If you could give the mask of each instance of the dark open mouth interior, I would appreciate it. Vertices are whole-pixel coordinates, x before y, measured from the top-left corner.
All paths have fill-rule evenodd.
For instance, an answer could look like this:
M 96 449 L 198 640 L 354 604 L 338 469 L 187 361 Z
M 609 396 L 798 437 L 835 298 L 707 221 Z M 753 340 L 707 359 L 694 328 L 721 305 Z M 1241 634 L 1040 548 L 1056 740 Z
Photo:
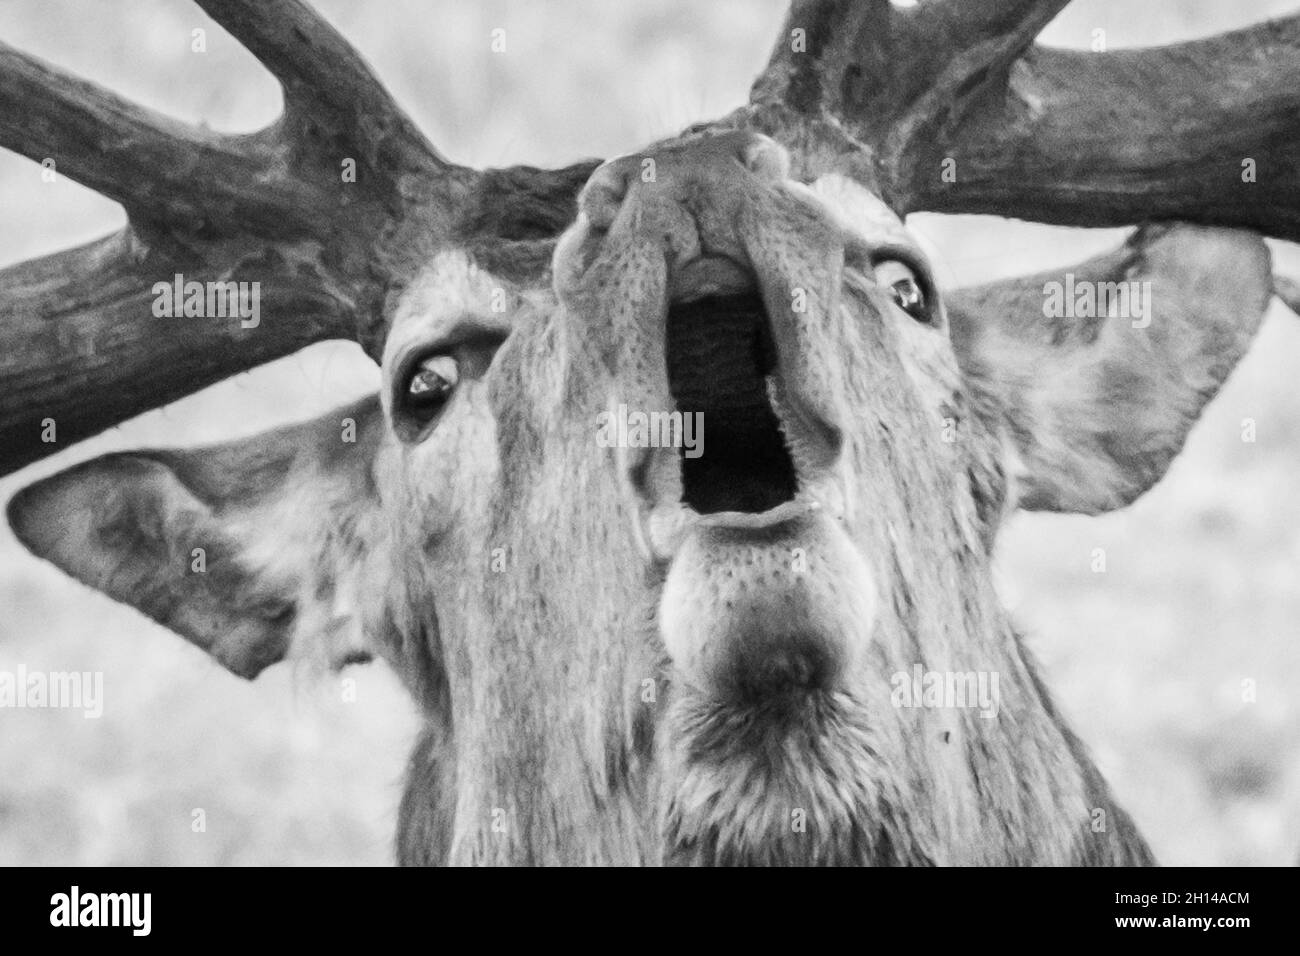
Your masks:
M 755 293 L 711 296 L 669 306 L 666 347 L 669 384 L 677 410 L 684 414 L 703 413 L 703 455 L 693 458 L 682 454 L 683 502 L 701 514 L 728 511 L 760 513 L 792 499 L 797 489 L 794 465 L 769 400 L 766 379 L 776 370 L 777 358 L 769 323 L 761 298 Z

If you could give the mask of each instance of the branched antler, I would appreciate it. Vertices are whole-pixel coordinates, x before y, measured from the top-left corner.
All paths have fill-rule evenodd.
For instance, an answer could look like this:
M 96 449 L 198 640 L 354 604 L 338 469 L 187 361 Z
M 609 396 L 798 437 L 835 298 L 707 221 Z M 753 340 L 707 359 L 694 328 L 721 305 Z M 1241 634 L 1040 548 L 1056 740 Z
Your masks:
M 985 87 L 1005 82 L 1006 70 L 1069 0 L 974 0 L 970 2 L 933 1 L 916 10 L 898 10 L 886 0 L 795 0 L 768 66 L 755 83 L 750 100 L 757 106 L 783 106 L 806 118 L 834 118 L 859 142 L 880 148 L 901 123 L 924 125 L 949 112 L 955 103 Z
M 574 198 L 592 164 L 551 172 L 527 168 L 480 172 L 451 164 L 434 150 L 347 42 L 301 0 L 199 0 L 200 6 L 253 53 L 282 83 L 286 106 L 279 121 L 251 136 L 221 135 L 164 117 L 13 49 L 0 46 L 0 143 L 122 203 L 130 221 L 125 231 L 96 243 L 0 271 L 0 475 L 121 421 L 321 339 L 355 337 L 375 355 L 383 340 L 385 303 L 441 245 L 511 249 L 516 271 L 545 269 L 547 256 L 533 245 L 558 233 L 572 216 Z M 153 286 L 180 277 L 186 282 L 258 283 L 261 316 L 255 327 L 234 317 L 155 316 Z
M 7 471 L 139 413 L 182 397 L 206 385 L 326 338 L 346 335 L 351 326 L 350 302 L 315 261 L 301 257 L 294 246 L 236 247 L 223 257 L 212 243 L 206 255 L 173 254 L 165 242 L 153 247 L 129 228 L 104 240 L 7 269 L 0 276 L 0 383 L 0 441 Z M 154 317 L 152 287 L 159 282 L 172 283 L 178 273 L 187 281 L 259 282 L 260 301 L 257 319 Z
M 476 172 L 449 162 L 428 143 L 349 44 L 302 0 L 198 0 L 201 7 L 257 57 L 282 83 L 286 107 L 279 121 L 251 136 L 227 136 L 174 121 L 0 44 L 0 143 L 122 203 L 130 222 L 123 232 L 91 245 L 0 270 L 0 475 L 128 418 L 322 338 L 355 337 L 376 356 L 384 336 L 386 303 L 440 246 L 461 246 L 505 278 L 535 277 L 546 269 L 553 237 L 573 218 L 575 198 L 593 163 L 552 171 L 524 167 Z M 884 0 L 796 0 L 768 67 L 754 85 L 750 104 L 715 125 L 760 128 L 792 147 L 797 176 L 842 170 L 874 187 L 899 211 L 983 212 L 1071 225 L 1118 225 L 1165 217 L 1248 227 L 1282 239 L 1300 236 L 1300 16 L 1209 39 L 1150 50 L 1082 54 L 1033 46 L 1034 38 L 1069 0 L 927 0 L 903 10 Z M 255 328 L 234 319 L 156 317 L 152 289 L 178 275 L 186 281 L 259 283 L 262 316 Z M 58 442 L 44 441 L 46 419 L 55 420 Z M 1279 281 L 1278 292 L 1295 306 L 1295 291 Z
M 1151 219 L 1175 219 L 1250 227 L 1280 238 L 1300 238 L 1300 16 L 1270 22 L 1205 40 L 1156 48 L 1097 53 L 1056 50 L 1030 44 L 1068 0 L 926 0 L 913 8 L 897 9 L 885 0 L 798 0 L 768 68 L 755 86 L 746 118 L 788 141 L 822 140 L 823 165 L 835 163 L 875 186 L 898 211 L 988 213 L 1067 225 L 1110 226 Z
M 219 136 L 146 110 L 92 84 L 68 75 L 36 59 L 0 43 L 0 140 L 9 148 L 38 162 L 53 159 L 57 171 L 122 204 L 133 217 L 148 217 L 190 232 L 218 229 L 281 232 L 303 225 L 320 201 L 307 184 L 284 176 L 270 142 Z

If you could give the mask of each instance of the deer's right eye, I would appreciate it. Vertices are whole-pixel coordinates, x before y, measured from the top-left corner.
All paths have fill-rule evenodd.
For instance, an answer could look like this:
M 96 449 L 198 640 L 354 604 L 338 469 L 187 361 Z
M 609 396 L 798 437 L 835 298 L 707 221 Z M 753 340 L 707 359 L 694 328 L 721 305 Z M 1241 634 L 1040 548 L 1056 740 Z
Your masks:
M 446 354 L 434 354 L 426 357 L 413 365 L 407 375 L 398 397 L 398 415 L 409 428 L 421 429 L 432 421 L 442 409 L 452 394 L 460 379 L 459 362 L 453 356 Z

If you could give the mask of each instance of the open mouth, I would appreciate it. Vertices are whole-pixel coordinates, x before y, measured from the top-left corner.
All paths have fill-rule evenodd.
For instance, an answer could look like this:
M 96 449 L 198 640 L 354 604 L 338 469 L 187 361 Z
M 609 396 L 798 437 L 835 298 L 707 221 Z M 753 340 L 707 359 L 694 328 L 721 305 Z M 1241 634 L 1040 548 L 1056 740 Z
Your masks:
M 875 590 L 869 568 L 844 528 L 840 460 L 843 443 L 830 403 L 800 375 L 805 338 L 819 334 L 819 329 L 801 328 L 776 300 L 770 314 L 752 276 L 704 258 L 669 294 L 664 343 L 668 387 L 677 417 L 700 416 L 703 433 L 695 457 L 682 448 L 662 448 L 644 456 L 629 456 L 630 474 L 638 492 L 637 541 L 665 572 L 657 615 L 660 635 L 677 677 L 714 707 L 724 704 L 753 719 L 755 704 L 842 688 L 859 661 L 874 614 Z M 811 569 L 804 560 L 809 553 L 819 556 Z
M 693 458 L 681 453 L 682 502 L 701 516 L 720 512 L 763 513 L 794 499 L 798 491 L 796 468 L 771 401 L 769 381 L 777 371 L 778 359 L 767 312 L 757 291 L 711 295 L 670 305 L 667 318 L 666 355 L 669 385 L 677 412 L 702 415 L 705 438 L 702 455 Z
M 672 447 L 629 447 L 623 458 L 623 472 L 635 494 L 634 531 L 638 546 L 648 559 L 666 565 L 697 526 L 737 534 L 754 541 L 779 541 L 809 513 L 825 508 L 829 518 L 842 516 L 843 492 L 835 466 L 842 443 L 841 433 L 824 414 L 817 413 L 798 382 L 787 381 L 789 350 L 798 346 L 780 337 L 752 275 L 729 260 L 705 257 L 676 272 L 666 319 L 664 357 L 674 414 L 695 427 L 695 441 Z

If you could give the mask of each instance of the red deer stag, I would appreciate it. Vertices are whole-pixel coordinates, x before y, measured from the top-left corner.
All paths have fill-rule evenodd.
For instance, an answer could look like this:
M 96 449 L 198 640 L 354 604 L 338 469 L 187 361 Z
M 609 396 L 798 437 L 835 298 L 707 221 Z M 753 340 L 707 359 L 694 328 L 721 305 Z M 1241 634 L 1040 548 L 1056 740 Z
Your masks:
M 399 817 L 401 863 L 1143 864 L 1152 856 L 1052 703 L 991 585 L 990 552 L 1001 519 L 1014 507 L 1092 513 L 1123 507 L 1156 483 L 1250 342 L 1274 288 L 1263 234 L 1300 239 L 1300 17 L 1163 49 L 1084 54 L 1038 47 L 1033 39 L 1069 0 L 930 0 L 898 9 L 883 0 L 798 0 L 748 103 L 730 115 L 601 165 L 473 171 L 445 160 L 397 108 L 357 54 L 301 0 L 197 0 L 282 82 L 284 116 L 255 136 L 221 136 L 158 116 L 10 48 L 0 53 L 0 141 L 123 204 L 130 224 L 120 235 L 0 272 L 0 446 L 9 472 L 46 454 L 41 421 L 55 419 L 62 446 L 317 340 L 355 336 L 384 371 L 381 394 L 310 422 L 218 446 L 106 455 L 17 493 L 8 519 L 31 551 L 172 629 L 245 679 L 288 656 L 382 657 L 400 674 L 425 716 Z M 1075 283 L 1149 282 L 1149 322 L 1116 317 L 1045 318 L 1045 284 L 1068 270 L 939 296 L 928 264 L 898 217 L 917 210 L 990 213 L 1085 227 L 1143 223 L 1115 253 L 1070 268 Z M 260 282 L 260 323 L 155 316 L 153 286 L 186 280 Z M 702 452 L 598 440 L 618 408 L 704 416 Z M 959 690 L 996 678 L 994 711 L 929 699 L 932 673 Z M 356 158 L 356 182 L 340 183 L 340 157 Z

